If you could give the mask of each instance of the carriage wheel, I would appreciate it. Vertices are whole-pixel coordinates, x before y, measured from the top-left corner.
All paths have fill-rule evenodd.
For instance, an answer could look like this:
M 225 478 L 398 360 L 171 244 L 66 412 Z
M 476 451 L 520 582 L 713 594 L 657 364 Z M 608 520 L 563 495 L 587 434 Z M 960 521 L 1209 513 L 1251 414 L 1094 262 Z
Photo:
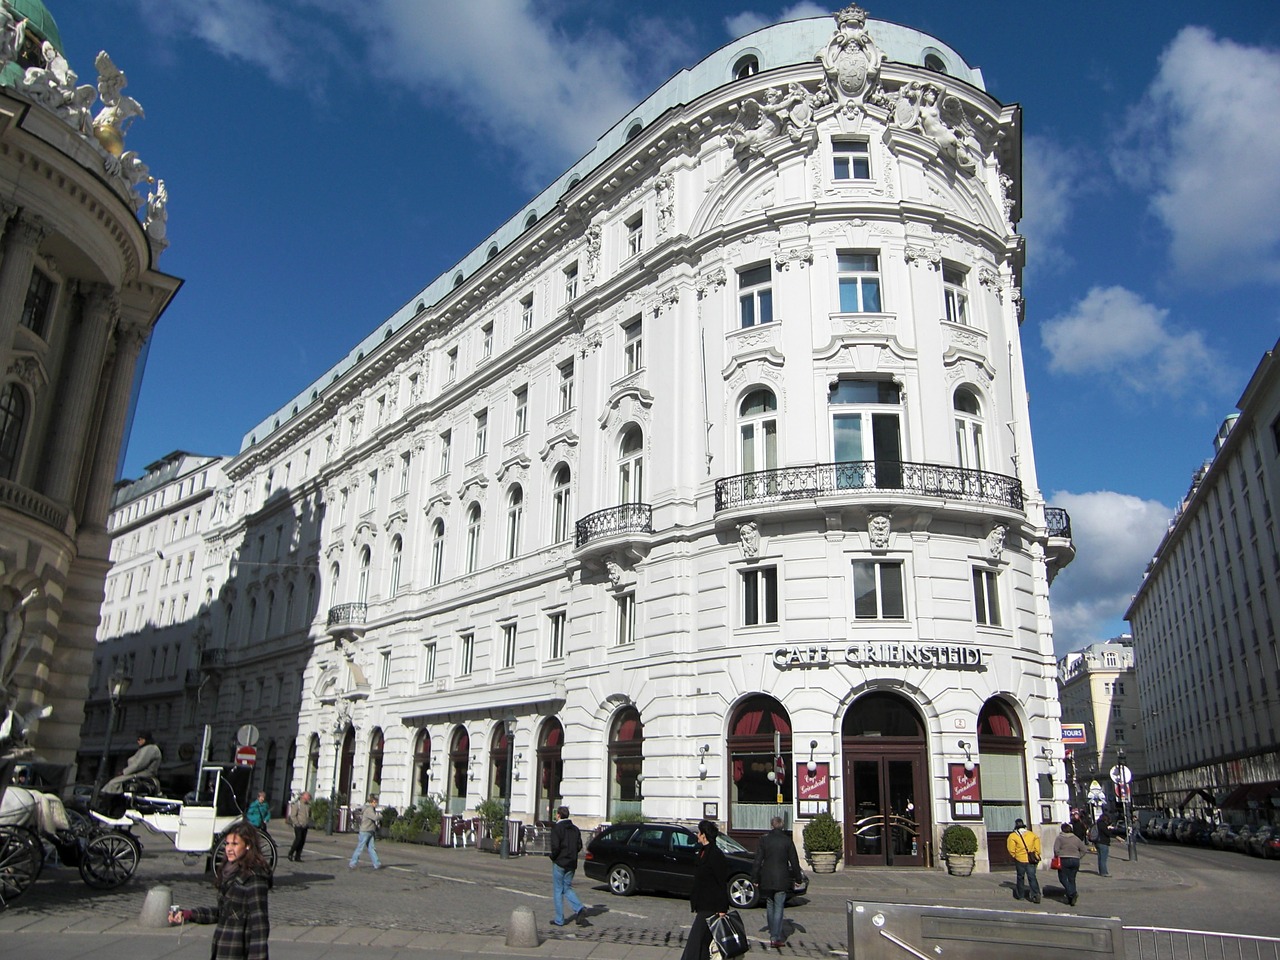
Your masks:
M 254 828 L 258 837 L 258 849 L 272 872 L 276 869 L 278 851 L 275 841 L 266 830 L 259 828 Z M 213 853 L 213 870 L 219 875 L 226 858 L 225 853 L 226 836 L 230 828 L 217 838 Z M 231 826 L 242 826 L 243 820 Z
M 132 837 L 123 833 L 110 831 L 101 833 L 89 839 L 85 846 L 79 866 L 81 877 L 88 886 L 97 889 L 109 889 L 117 887 L 128 881 L 137 868 L 140 854 L 139 847 Z
M 24 827 L 9 825 L 0 825 L 0 908 L 4 906 L 21 895 L 38 877 L 43 864 L 43 848 L 37 836 Z

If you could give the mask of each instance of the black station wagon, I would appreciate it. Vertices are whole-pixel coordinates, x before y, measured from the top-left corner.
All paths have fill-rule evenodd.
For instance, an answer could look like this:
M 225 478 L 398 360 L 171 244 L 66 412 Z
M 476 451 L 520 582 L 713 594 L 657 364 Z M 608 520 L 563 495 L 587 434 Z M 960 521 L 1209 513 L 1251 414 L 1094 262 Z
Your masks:
M 655 823 L 625 823 L 608 827 L 587 845 L 583 870 L 588 878 L 606 883 L 614 895 L 629 896 L 642 889 L 687 896 L 691 891 L 697 842 L 694 831 L 682 825 Z M 722 834 L 716 840 L 725 855 L 729 870 L 728 891 L 731 902 L 740 909 L 754 908 L 760 901 L 759 892 L 751 879 L 754 854 L 736 841 Z M 789 895 L 790 899 L 807 891 L 807 879 Z

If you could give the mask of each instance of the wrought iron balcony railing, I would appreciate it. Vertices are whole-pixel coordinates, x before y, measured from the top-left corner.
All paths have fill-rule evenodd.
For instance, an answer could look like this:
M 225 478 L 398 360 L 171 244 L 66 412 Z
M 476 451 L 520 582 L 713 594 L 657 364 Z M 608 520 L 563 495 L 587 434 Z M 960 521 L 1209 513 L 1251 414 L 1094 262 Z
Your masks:
M 328 612 L 327 624 L 329 628 L 337 627 L 362 626 L 366 623 L 367 605 L 363 603 L 348 603 L 331 607 Z
M 1023 488 L 1017 478 L 989 472 L 944 465 L 879 460 L 875 461 L 851 461 L 783 468 L 744 474 L 722 479 L 716 482 L 716 511 L 739 507 L 852 495 L 862 492 L 895 492 L 997 505 L 1022 510 L 1024 503 Z
M 597 539 L 618 534 L 652 534 L 652 506 L 641 503 L 629 503 L 597 511 L 577 521 L 575 527 L 575 547 L 580 548 Z
M 1045 512 L 1046 525 L 1049 537 L 1072 539 L 1071 520 L 1069 514 L 1064 508 L 1046 507 Z
M 224 667 L 227 661 L 227 652 L 225 649 L 217 648 L 202 650 L 200 658 L 200 664 L 203 669 L 214 669 Z

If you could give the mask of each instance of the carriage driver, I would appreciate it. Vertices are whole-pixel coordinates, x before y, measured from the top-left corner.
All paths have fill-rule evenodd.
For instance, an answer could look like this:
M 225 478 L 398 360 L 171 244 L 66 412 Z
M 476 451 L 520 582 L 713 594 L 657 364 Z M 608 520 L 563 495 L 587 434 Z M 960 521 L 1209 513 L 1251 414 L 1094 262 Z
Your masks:
M 128 780 L 135 779 L 150 781 L 150 789 L 159 791 L 158 777 L 162 761 L 162 754 L 160 748 L 152 742 L 151 731 L 138 731 L 137 737 L 138 749 L 129 759 L 120 775 L 107 781 L 100 790 L 104 794 L 121 794 L 125 792 L 125 785 Z

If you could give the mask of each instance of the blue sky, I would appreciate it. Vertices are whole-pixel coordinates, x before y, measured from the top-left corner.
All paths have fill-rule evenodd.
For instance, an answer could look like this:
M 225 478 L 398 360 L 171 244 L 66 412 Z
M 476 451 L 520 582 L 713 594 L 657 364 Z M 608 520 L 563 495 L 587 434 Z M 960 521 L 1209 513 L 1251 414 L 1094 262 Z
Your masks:
M 649 0 L 47 0 L 60 25 L 71 66 L 90 82 L 97 50 L 109 51 L 147 112 L 127 138 L 169 190 L 169 248 L 159 266 L 187 281 L 155 334 L 126 462 L 128 477 L 173 449 L 234 454 L 244 433 L 307 385 L 437 275 L 444 272 L 587 149 L 595 138 L 675 71 L 750 30 L 779 20 L 830 13 L 834 5 Z M 1070 510 L 1079 557 L 1055 582 L 1051 595 L 1058 652 L 1113 635 L 1174 508 L 1262 355 L 1280 336 L 1280 7 L 1273 0 L 1096 4 L 1001 2 L 959 4 L 932 2 L 867 3 L 872 18 L 897 21 L 934 34 L 981 68 L 992 94 L 1025 110 L 1024 233 L 1028 239 L 1024 341 L 1040 484 L 1050 502 Z

